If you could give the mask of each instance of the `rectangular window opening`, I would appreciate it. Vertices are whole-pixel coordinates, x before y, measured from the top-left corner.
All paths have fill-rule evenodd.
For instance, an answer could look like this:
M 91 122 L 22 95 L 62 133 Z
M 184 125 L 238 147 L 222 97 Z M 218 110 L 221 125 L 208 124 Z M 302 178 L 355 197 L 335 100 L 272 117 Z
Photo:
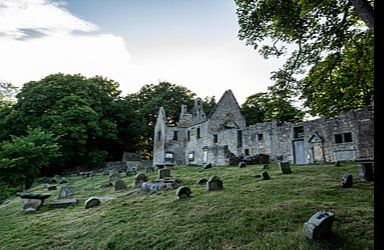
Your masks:
M 242 132 L 243 131 L 239 130 L 237 132 L 237 146 L 238 148 L 242 147 Z
M 213 141 L 214 143 L 218 143 L 218 135 L 214 134 L 216 135 L 213 135 Z
M 174 141 L 178 141 L 178 131 L 174 131 L 173 138 Z

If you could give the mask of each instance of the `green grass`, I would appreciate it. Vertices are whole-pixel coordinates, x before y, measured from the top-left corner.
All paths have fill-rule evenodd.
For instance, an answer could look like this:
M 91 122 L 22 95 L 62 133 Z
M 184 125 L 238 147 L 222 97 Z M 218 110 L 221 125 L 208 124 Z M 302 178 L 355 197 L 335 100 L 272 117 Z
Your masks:
M 99 184 L 109 177 L 100 175 L 88 178 L 80 177 L 68 178 L 71 186 L 76 186 L 75 196 L 79 201 L 75 206 L 64 208 L 52 208 L 46 206 L 35 212 L 23 212 L 19 197 L 0 208 L 0 249 L 196 249 L 360 249 L 374 249 L 374 184 L 359 181 L 358 168 L 353 162 L 339 167 L 327 165 L 292 166 L 292 174 L 283 175 L 277 165 L 272 165 L 268 171 L 272 180 L 263 180 L 251 176 L 261 172 L 262 165 L 249 166 L 240 169 L 236 167 L 216 167 L 203 171 L 198 167 L 175 167 L 172 171 L 172 176 L 182 180 L 182 184 L 191 187 L 192 197 L 187 200 L 177 200 L 173 189 L 151 194 L 138 194 L 132 187 L 133 177 L 123 177 L 129 186 L 128 190 L 116 192 L 112 188 L 102 189 Z M 312 242 L 304 236 L 303 225 L 315 212 L 330 208 L 335 214 L 331 237 Z M 224 190 L 207 193 L 204 187 L 195 183 L 200 178 L 208 178 L 213 175 L 219 176 L 224 181 Z M 84 209 L 84 201 L 91 196 L 109 196 L 113 198 L 103 203 L 99 207 Z M 353 188 L 344 189 L 340 187 L 341 175 L 347 171 L 353 174 L 354 182 Z M 58 191 L 46 191 L 40 185 L 31 191 L 53 194 L 46 202 L 47 205 L 58 196 Z M 84 191 L 84 187 L 92 185 L 96 188 L 92 191 Z M 150 173 L 150 179 L 155 179 L 155 173 Z

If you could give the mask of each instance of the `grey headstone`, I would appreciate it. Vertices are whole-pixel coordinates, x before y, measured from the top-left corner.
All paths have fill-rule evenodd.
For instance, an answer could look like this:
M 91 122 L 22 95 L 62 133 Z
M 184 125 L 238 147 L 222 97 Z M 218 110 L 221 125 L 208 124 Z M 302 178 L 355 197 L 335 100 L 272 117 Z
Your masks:
M 334 166 L 341 166 L 341 162 L 339 161 L 335 161 L 334 164 Z
M 346 173 L 342 176 L 341 181 L 341 186 L 345 188 L 349 188 L 353 186 L 353 179 L 352 174 L 348 173 Z
M 329 211 L 320 211 L 316 213 L 307 221 L 309 222 L 304 223 L 304 235 L 310 239 L 315 240 L 323 238 L 327 236 L 331 232 L 332 226 L 334 219 L 334 213 L 333 213 Z
M 242 168 L 246 167 L 246 163 L 242 161 L 240 163 L 239 161 L 238 167 L 241 168 Z
M 269 169 L 269 165 L 268 164 L 264 164 L 262 169 L 265 170 L 265 169 Z
M 120 175 L 119 171 L 118 171 L 114 169 L 109 171 L 111 172 L 110 173 L 109 180 L 112 181 L 120 179 Z
M 159 169 L 158 172 L 158 179 L 164 179 L 166 177 L 171 177 L 171 170 L 166 168 L 162 168 L 164 169 Z
M 216 176 L 211 176 L 207 183 L 206 190 L 209 191 L 214 191 L 223 189 L 223 183 L 221 179 L 220 181 L 220 178 Z
M 212 164 L 210 163 L 208 164 L 206 164 L 203 168 L 203 169 L 207 169 L 212 168 Z
M 176 192 L 176 195 L 178 199 L 186 199 L 190 197 L 191 193 L 192 193 L 190 188 L 186 186 L 182 186 L 178 188 Z
M 141 173 L 141 174 L 136 175 L 134 182 L 134 188 L 139 188 L 141 187 L 143 183 L 148 181 L 148 177 L 146 175 Z
M 112 187 L 113 185 L 113 183 L 112 182 L 108 180 L 109 181 L 106 181 L 102 182 L 100 187 L 103 188 Z
M 122 180 L 118 180 L 118 182 L 117 180 L 114 187 L 116 192 L 117 191 L 127 189 L 127 184 Z
M 362 180 L 369 181 L 374 181 L 373 164 L 374 163 L 360 163 L 360 169 L 359 176 L 360 176 Z
M 263 180 L 269 180 L 270 178 L 270 177 L 267 171 L 264 171 L 260 174 Z
M 205 185 L 208 181 L 207 179 L 203 178 L 202 178 L 198 180 L 197 183 L 197 184 L 201 185 Z
M 68 199 L 58 199 L 54 200 L 51 204 L 52 207 L 66 207 L 71 205 L 75 205 L 77 202 L 77 198 L 72 198 Z
M 289 174 L 291 173 L 291 169 L 290 164 L 289 162 L 281 162 L 279 163 L 282 173 L 285 174 Z
M 110 174 L 109 170 L 104 170 L 103 173 L 104 176 L 106 176 Z
M 148 182 L 144 182 L 141 187 L 140 190 L 142 192 L 157 191 L 155 192 L 161 191 L 165 189 L 169 189 L 173 188 L 173 187 L 172 183 L 168 182 L 160 181 L 151 182 L 147 181 Z
M 88 199 L 85 202 L 85 209 L 91 208 L 92 207 L 99 206 L 101 203 L 100 199 L 96 197 L 92 197 Z
M 27 211 L 35 211 L 39 209 L 42 204 L 42 201 L 38 199 L 32 199 L 22 198 L 21 200 L 23 207 L 24 210 Z
M 67 186 L 63 185 L 60 188 L 59 194 L 59 198 L 63 198 L 74 195 L 74 188 L 72 187 Z

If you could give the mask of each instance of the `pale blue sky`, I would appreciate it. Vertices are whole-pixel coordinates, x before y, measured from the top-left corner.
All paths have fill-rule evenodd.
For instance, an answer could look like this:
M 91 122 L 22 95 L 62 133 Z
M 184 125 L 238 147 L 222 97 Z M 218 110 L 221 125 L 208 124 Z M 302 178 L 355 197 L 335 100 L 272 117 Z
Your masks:
M 275 59 L 265 60 L 255 51 L 237 38 L 238 26 L 234 0 L 68 0 L 64 1 L 42 0 L 0 0 L 3 5 L 0 10 L 0 36 L 0 51 L 8 62 L 0 61 L 0 80 L 12 82 L 19 86 L 30 80 L 38 80 L 46 75 L 58 72 L 71 73 L 81 73 L 87 76 L 98 74 L 119 81 L 122 93 L 132 93 L 137 91 L 145 84 L 167 81 L 185 86 L 202 97 L 215 95 L 217 99 L 228 89 L 232 89 L 240 104 L 244 102 L 247 96 L 267 89 L 271 85 L 270 72 L 279 68 L 285 59 Z

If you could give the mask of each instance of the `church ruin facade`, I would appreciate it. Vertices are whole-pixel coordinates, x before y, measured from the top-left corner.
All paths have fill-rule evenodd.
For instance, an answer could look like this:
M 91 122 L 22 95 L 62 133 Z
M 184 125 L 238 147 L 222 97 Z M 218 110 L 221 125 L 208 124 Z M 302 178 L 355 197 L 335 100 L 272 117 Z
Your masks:
M 155 127 L 154 140 L 153 164 L 157 166 L 166 164 L 187 165 L 204 165 L 209 163 L 215 166 L 221 166 L 230 165 L 230 156 L 243 157 L 249 157 L 259 155 L 268 155 L 271 162 L 280 161 L 288 161 L 295 164 L 307 164 L 321 162 L 350 161 L 365 157 L 373 158 L 374 154 L 374 113 L 368 109 L 350 111 L 332 119 L 319 119 L 297 123 L 280 122 L 276 121 L 259 123 L 247 127 L 245 119 L 241 113 L 240 107 L 231 90 L 227 90 L 212 110 L 208 116 L 204 112 L 201 98 L 196 98 L 194 107 L 189 111 L 187 105 L 182 105 L 179 121 L 174 127 L 167 123 L 165 110 L 160 107 Z

